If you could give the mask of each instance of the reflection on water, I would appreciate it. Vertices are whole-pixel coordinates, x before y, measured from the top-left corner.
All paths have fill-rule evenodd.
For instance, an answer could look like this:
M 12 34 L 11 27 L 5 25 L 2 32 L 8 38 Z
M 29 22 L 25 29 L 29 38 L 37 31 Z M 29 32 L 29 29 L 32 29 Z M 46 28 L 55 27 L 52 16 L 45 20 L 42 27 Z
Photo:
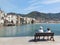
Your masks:
M 0 37 L 9 37 L 22 36 L 33 36 L 35 32 L 39 29 L 40 26 L 43 26 L 44 28 L 44 30 L 45 32 L 48 27 L 52 30 L 53 33 L 54 31 L 55 35 L 60 35 L 60 24 L 26 24 L 28 25 L 15 26 L 11 26 L 1 27 L 0 30 Z

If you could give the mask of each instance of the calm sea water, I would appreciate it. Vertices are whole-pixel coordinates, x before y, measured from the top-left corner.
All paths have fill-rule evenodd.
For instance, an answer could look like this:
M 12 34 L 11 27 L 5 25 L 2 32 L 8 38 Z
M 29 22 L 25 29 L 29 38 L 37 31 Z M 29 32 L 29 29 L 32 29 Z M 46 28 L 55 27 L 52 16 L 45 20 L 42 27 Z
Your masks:
M 38 31 L 39 27 L 42 26 L 43 26 L 44 31 L 46 31 L 48 27 L 52 30 L 51 31 L 55 33 L 55 35 L 60 35 L 60 24 L 26 24 L 28 25 L 15 26 L 11 26 L 1 27 L 0 30 L 0 37 L 12 37 L 25 36 L 33 36 L 36 31 Z

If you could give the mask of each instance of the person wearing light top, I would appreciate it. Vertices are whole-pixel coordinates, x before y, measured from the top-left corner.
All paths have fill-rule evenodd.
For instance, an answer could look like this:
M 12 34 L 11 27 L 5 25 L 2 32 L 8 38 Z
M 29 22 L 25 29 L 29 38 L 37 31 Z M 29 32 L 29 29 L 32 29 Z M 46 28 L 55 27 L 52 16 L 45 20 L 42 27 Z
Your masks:
M 48 33 L 51 33 L 50 27 L 49 29 L 48 27 L 46 32 Z
M 38 32 L 43 33 L 44 31 L 43 32 L 43 27 L 41 25 L 40 28 L 38 31 Z
M 48 27 L 46 33 L 51 33 L 50 27 L 49 29 Z M 52 37 L 48 36 L 47 39 L 48 40 Z
M 39 33 L 43 33 L 44 31 L 43 32 L 43 27 L 41 25 L 38 31 Z M 40 35 L 38 38 L 40 39 Z M 44 40 L 44 35 L 43 38 Z

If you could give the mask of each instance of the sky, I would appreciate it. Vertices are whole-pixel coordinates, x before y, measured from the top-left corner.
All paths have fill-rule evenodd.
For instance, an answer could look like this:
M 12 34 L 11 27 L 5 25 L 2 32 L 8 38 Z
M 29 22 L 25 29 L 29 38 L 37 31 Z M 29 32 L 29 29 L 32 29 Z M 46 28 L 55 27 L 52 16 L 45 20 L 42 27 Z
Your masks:
M 0 0 L 0 6 L 1 10 L 2 10 L 7 13 L 12 12 L 24 14 L 26 14 L 33 11 L 37 11 L 45 13 L 59 13 L 60 11 L 60 0 Z

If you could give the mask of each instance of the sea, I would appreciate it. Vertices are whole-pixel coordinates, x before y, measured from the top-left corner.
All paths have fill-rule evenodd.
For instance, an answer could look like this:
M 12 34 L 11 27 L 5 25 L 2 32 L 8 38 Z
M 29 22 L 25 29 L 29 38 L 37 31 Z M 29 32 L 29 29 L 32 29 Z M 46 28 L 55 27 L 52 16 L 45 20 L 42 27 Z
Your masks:
M 55 33 L 53 34 L 57 36 L 60 35 L 60 24 L 52 24 L 44 23 L 40 23 L 38 24 L 27 24 L 16 26 L 6 26 L 0 27 L 0 37 L 16 37 L 29 36 L 34 36 L 35 32 L 37 32 L 39 30 L 40 26 L 42 26 L 45 33 L 47 30 L 47 28 L 50 28 L 51 31 Z

